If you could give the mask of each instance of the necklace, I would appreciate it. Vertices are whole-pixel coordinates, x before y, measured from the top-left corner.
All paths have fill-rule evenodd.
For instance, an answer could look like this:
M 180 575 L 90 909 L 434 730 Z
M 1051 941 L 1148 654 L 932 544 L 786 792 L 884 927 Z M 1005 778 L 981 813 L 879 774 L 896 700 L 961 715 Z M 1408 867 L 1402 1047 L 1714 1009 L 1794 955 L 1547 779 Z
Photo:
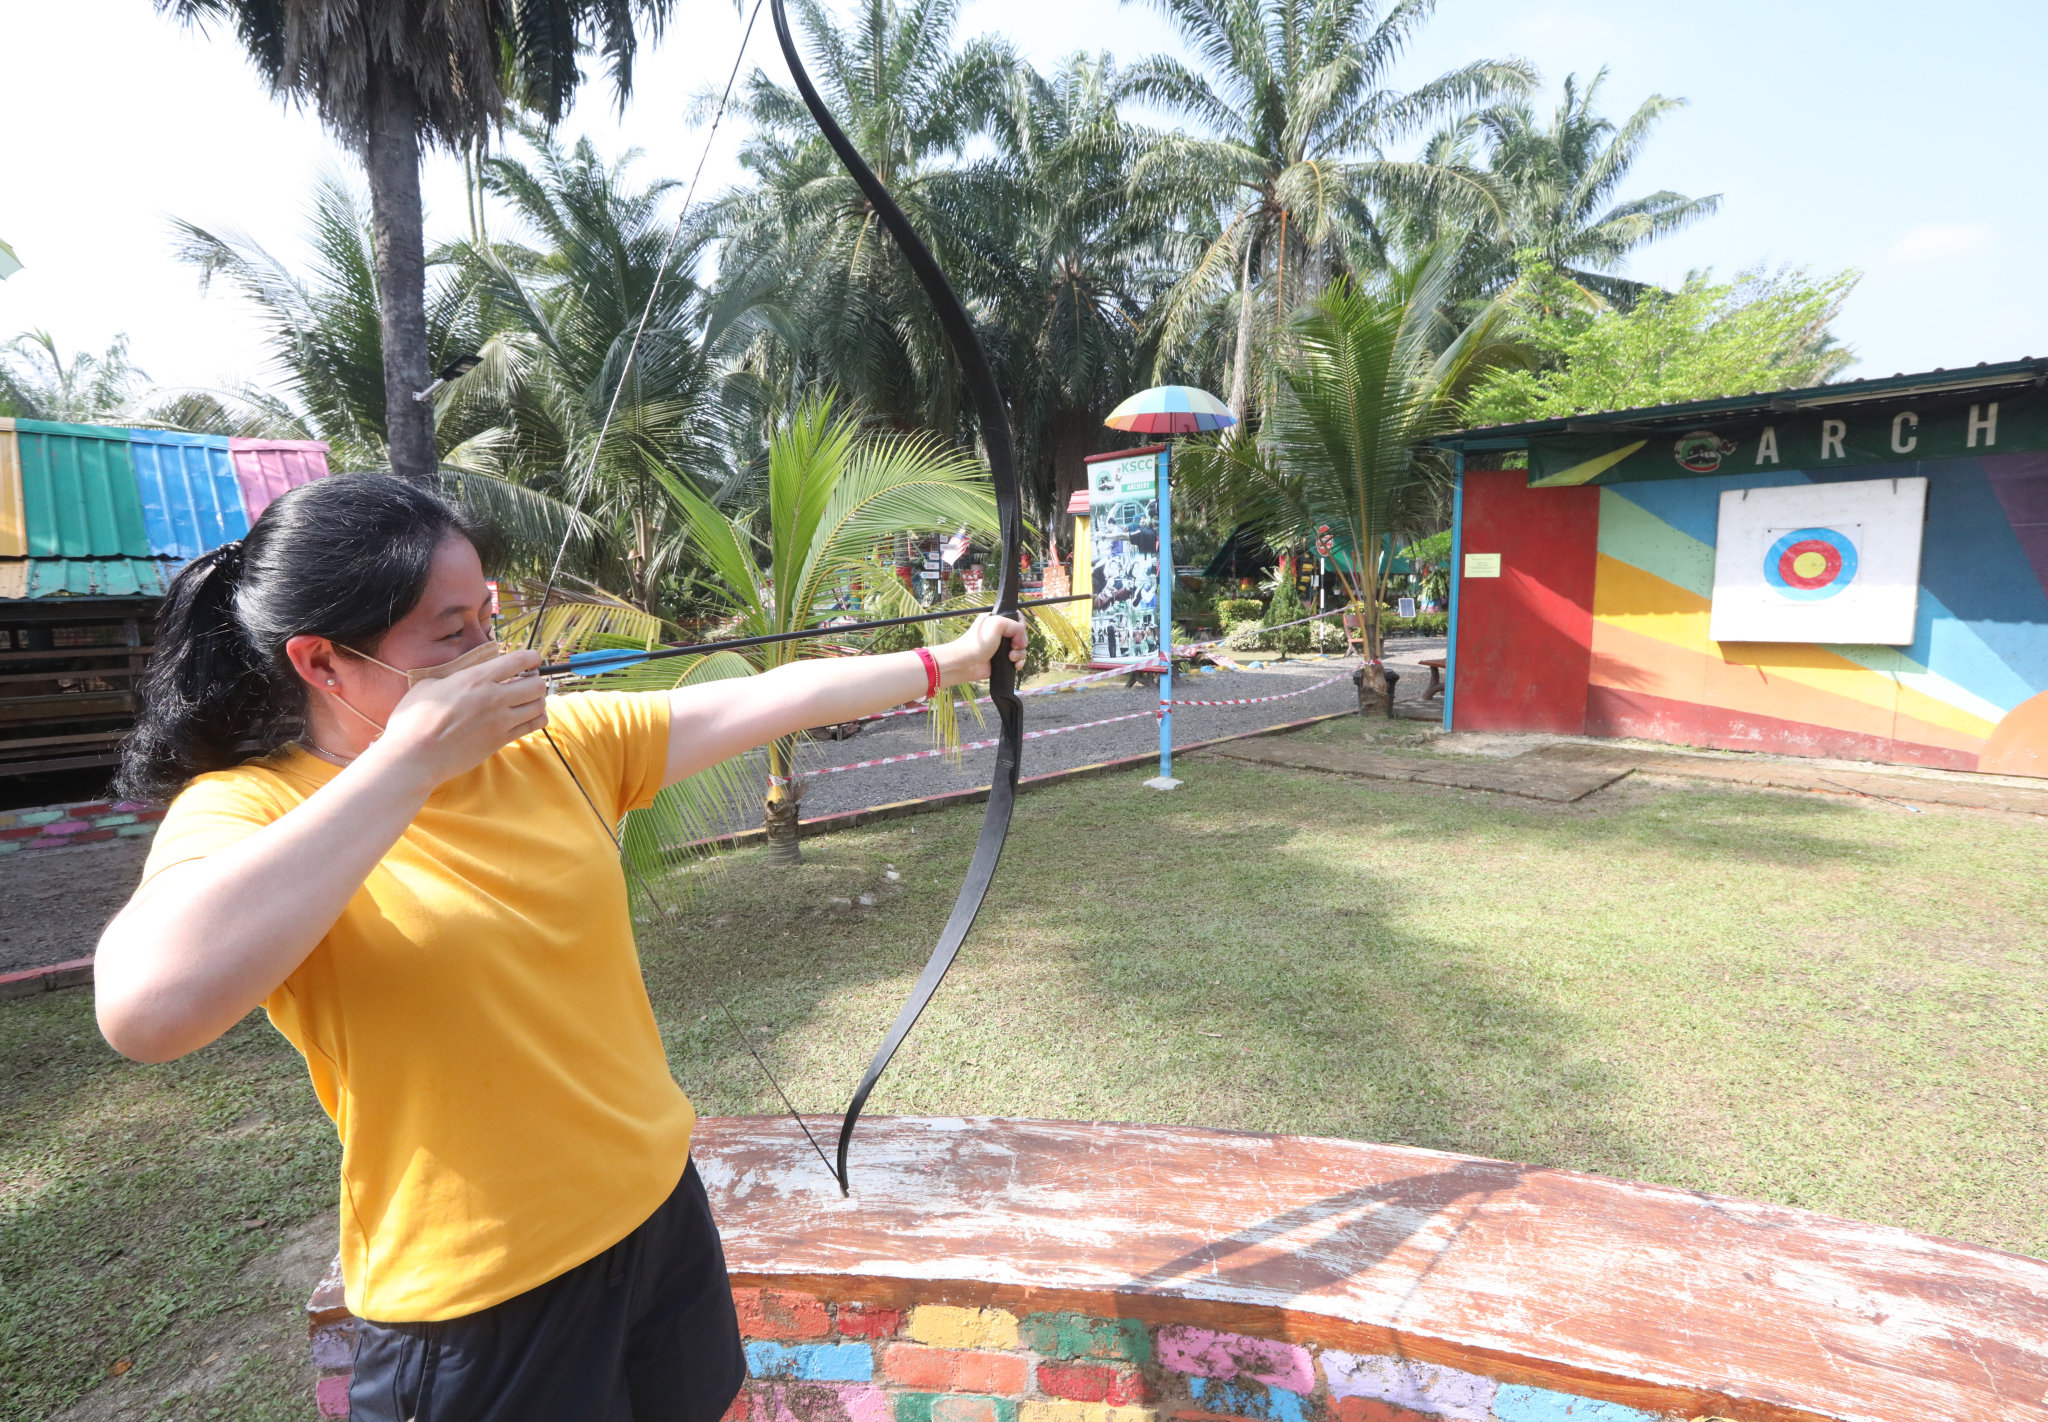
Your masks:
M 344 768 L 351 764 L 358 757 L 354 756 L 343 756 L 328 750 L 317 743 L 309 735 L 304 738 L 303 743 L 317 757 Z

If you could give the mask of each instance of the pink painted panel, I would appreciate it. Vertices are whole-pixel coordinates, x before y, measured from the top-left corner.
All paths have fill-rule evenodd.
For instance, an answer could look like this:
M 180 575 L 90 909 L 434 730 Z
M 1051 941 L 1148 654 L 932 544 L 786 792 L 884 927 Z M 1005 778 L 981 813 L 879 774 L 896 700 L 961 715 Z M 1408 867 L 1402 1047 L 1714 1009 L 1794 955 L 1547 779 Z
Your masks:
M 1305 1347 L 1255 1337 L 1188 1326 L 1162 1326 L 1157 1335 L 1158 1358 L 1168 1368 L 1198 1376 L 1226 1381 L 1242 1376 L 1305 1395 L 1315 1390 L 1313 1360 Z
M 328 476 L 328 446 L 325 442 L 232 438 L 228 444 L 247 517 L 252 524 L 272 501 L 289 489 Z

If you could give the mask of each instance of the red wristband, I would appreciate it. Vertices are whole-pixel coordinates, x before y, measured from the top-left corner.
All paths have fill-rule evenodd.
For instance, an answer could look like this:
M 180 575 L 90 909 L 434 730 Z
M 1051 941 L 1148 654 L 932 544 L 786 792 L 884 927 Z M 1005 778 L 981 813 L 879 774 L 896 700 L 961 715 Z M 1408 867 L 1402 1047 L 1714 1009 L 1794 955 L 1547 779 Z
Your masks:
M 938 664 L 933 654 L 926 647 L 917 647 L 915 652 L 925 667 L 928 682 L 925 699 L 930 699 L 940 688 L 941 676 Z

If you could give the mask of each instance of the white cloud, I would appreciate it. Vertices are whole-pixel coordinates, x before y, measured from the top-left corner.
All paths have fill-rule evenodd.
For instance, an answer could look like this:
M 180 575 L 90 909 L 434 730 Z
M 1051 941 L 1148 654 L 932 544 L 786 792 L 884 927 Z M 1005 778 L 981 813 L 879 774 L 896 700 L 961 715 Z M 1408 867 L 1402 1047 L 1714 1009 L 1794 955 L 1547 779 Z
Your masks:
M 1887 261 L 1899 263 L 1916 263 L 1950 261 L 1985 251 L 1995 244 L 1998 235 L 1996 229 L 1985 223 L 1938 223 L 1918 225 L 1909 229 L 1892 242 L 1884 254 Z

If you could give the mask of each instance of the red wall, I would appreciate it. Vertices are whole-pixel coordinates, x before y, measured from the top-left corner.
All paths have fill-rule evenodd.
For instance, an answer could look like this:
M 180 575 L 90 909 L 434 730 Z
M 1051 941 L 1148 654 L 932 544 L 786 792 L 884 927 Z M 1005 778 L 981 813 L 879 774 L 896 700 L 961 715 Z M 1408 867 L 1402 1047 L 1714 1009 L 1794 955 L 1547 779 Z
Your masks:
M 1578 734 L 1584 731 L 1590 673 L 1592 613 L 1598 535 L 1599 491 L 1594 487 L 1528 489 L 1526 470 L 1468 471 L 1464 476 L 1461 553 L 1500 553 L 1500 578 L 1459 578 L 1453 716 L 1455 730 L 1547 731 Z

